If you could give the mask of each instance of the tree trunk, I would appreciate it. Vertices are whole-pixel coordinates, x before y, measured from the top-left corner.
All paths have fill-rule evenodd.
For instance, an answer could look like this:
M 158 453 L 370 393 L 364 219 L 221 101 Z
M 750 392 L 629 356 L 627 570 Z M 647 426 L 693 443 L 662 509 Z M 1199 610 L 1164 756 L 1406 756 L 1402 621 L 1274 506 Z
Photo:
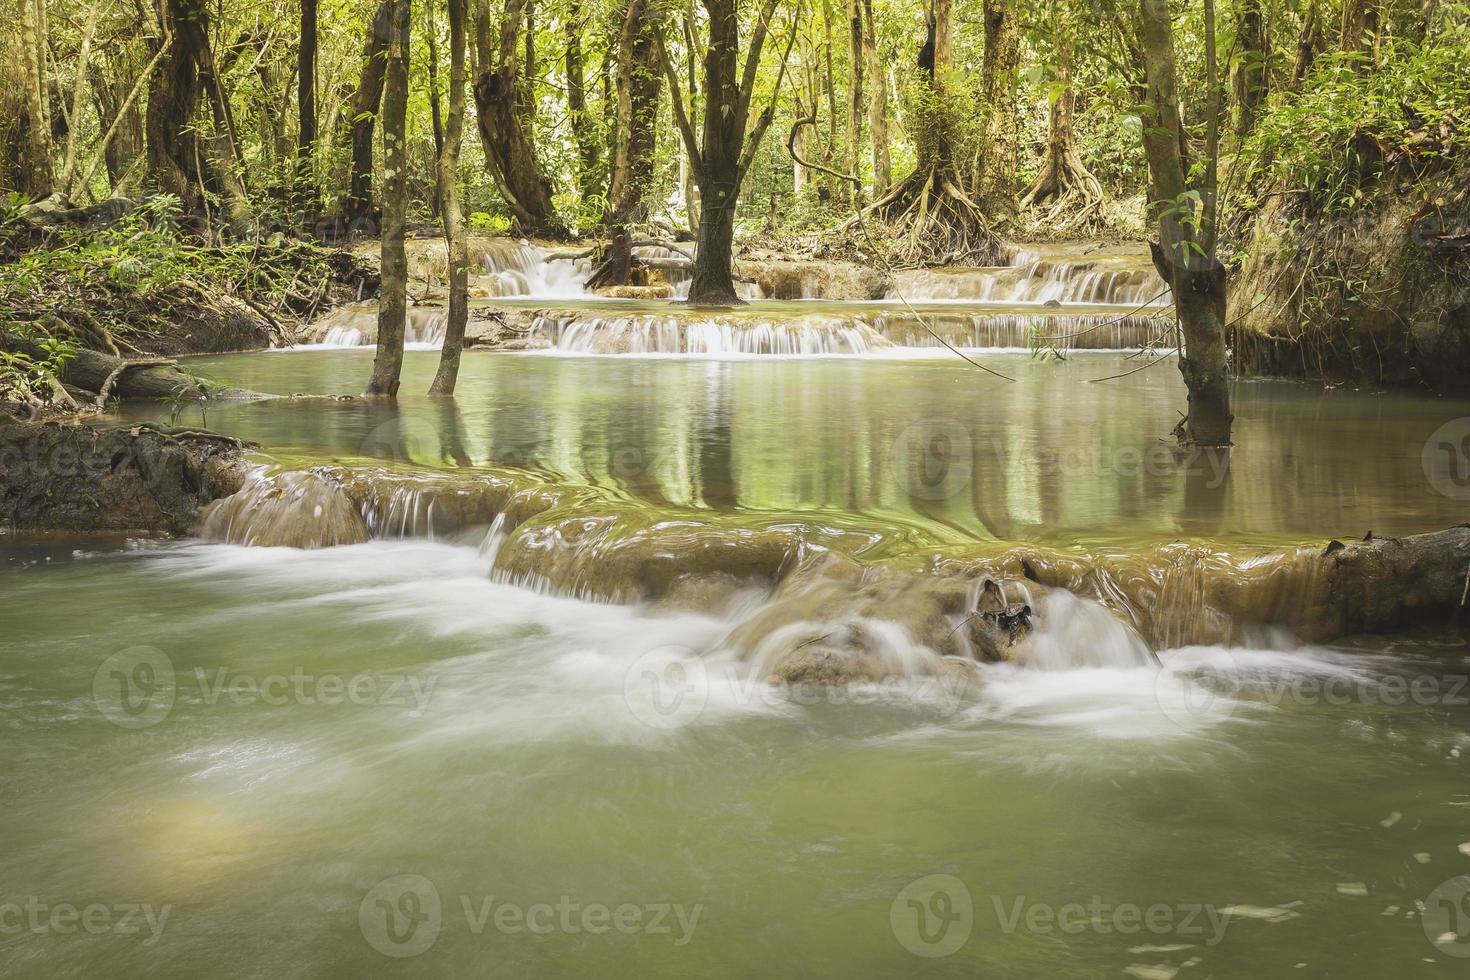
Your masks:
M 372 375 L 365 394 L 395 397 L 399 387 L 405 336 L 407 267 L 404 245 L 406 201 L 406 122 L 409 62 L 410 0 L 392 0 L 382 106 L 385 164 L 381 229 L 381 285 L 378 318 L 377 348 Z
M 387 51 L 392 32 L 394 0 L 382 0 L 375 12 L 364 42 L 362 67 L 355 97 L 351 131 L 351 167 L 350 188 L 345 204 L 345 217 L 350 225 L 358 225 L 373 214 L 373 157 L 374 131 L 384 87 Z
M 50 115 L 46 66 L 47 54 L 47 14 L 45 0 L 21 0 L 20 38 L 24 91 L 24 119 L 19 123 L 24 139 L 19 161 L 17 190 L 36 199 L 43 199 L 53 192 L 52 127 Z
M 1173 31 L 1167 0 L 1140 0 L 1141 50 L 1147 83 L 1143 140 L 1150 170 L 1150 211 L 1159 228 L 1159 240 L 1151 245 L 1155 267 L 1172 288 L 1176 313 L 1183 337 L 1179 366 L 1188 390 L 1188 413 L 1178 430 L 1184 443 L 1206 447 L 1229 447 L 1231 426 L 1225 342 L 1225 271 L 1215 254 L 1213 202 L 1216 191 L 1214 166 L 1208 166 L 1204 186 L 1194 187 L 1204 204 L 1199 214 L 1189 199 L 1185 162 L 1180 150 L 1182 136 Z M 1212 42 L 1213 4 L 1206 0 L 1208 42 Z M 1210 146 L 1206 152 L 1216 153 L 1218 144 Z
M 1339 39 L 1339 49 L 1345 53 L 1370 53 L 1374 50 L 1381 17 L 1381 0 L 1344 0 Z
M 867 68 L 868 100 L 867 107 L 869 134 L 872 147 L 874 194 L 881 195 L 892 184 L 892 168 L 887 121 L 888 101 L 887 74 L 876 41 L 876 29 L 873 17 L 872 0 L 862 0 L 864 11 L 863 47 Z
M 735 214 L 739 192 L 763 136 L 774 116 L 774 100 L 752 120 L 751 103 L 762 52 L 781 0 L 763 0 L 740 66 L 739 0 L 704 0 L 709 22 L 709 38 L 704 60 L 702 139 L 697 141 L 684 104 L 674 67 L 658 34 L 659 56 L 671 93 L 675 115 L 701 194 L 700 214 L 696 239 L 696 253 L 688 301 L 693 304 L 727 306 L 741 304 L 733 285 L 732 256 Z M 782 56 L 772 92 L 780 93 L 795 33 L 794 26 Z
M 984 123 L 973 174 L 976 201 L 989 215 L 1006 215 L 1016 211 L 1015 183 L 1018 149 L 1016 94 L 1020 54 L 1019 20 L 1013 0 L 984 0 L 983 10 L 985 50 L 982 78 L 982 96 L 984 104 Z
M 554 210 L 552 185 L 541 169 L 534 151 L 532 110 L 534 99 L 519 69 L 518 49 L 526 0 L 506 0 L 501 28 L 498 64 L 491 65 L 483 61 L 474 87 L 478 129 L 488 168 L 504 200 L 523 233 L 563 239 L 568 232 Z M 486 20 L 489 15 L 486 3 L 480 3 L 477 16 Z
M 572 0 L 565 22 L 565 64 L 567 105 L 579 160 L 578 175 L 579 194 L 583 200 L 590 200 L 598 194 L 598 168 L 600 149 L 593 120 L 586 107 L 585 70 L 580 37 L 588 25 L 580 0 Z
M 315 72 L 317 48 L 317 18 L 318 0 L 301 0 L 300 25 L 297 66 L 298 134 L 295 180 L 298 206 L 308 218 L 317 210 L 318 192 L 314 176 L 313 162 L 317 137 L 317 118 L 315 92 Z
M 1297 53 L 1293 68 L 1290 86 L 1292 91 L 1299 91 L 1322 45 L 1321 28 L 1318 0 L 1311 0 L 1303 16 L 1297 47 Z
M 150 78 L 145 124 L 149 182 L 160 191 L 174 195 L 182 201 L 187 212 L 196 214 L 204 209 L 198 164 L 200 155 L 194 115 L 201 95 L 196 43 L 198 38 L 204 36 L 202 28 L 206 15 L 203 0 L 165 0 L 161 14 L 174 39 Z
M 467 0 L 447 0 L 450 37 L 449 113 L 443 150 L 438 159 L 438 188 L 441 201 L 441 217 L 446 243 L 448 270 L 448 322 L 438 370 L 430 388 L 430 395 L 452 396 L 456 386 L 467 320 L 468 258 L 462 218 L 456 184 L 456 172 L 463 139 L 466 74 L 465 64 Z
M 629 0 L 619 38 L 616 79 L 616 109 L 612 174 L 609 189 L 610 212 L 606 221 L 612 242 L 603 263 L 588 280 L 589 288 L 628 284 L 632 267 L 632 224 L 646 217 L 645 197 L 653 179 L 661 82 L 653 33 L 656 28 L 652 19 L 646 16 L 646 0 Z
M 1073 47 L 1072 24 L 1066 10 L 1058 10 L 1054 24 L 1054 48 L 1057 94 L 1049 109 L 1049 132 L 1045 158 L 1036 178 L 1020 202 L 1021 208 L 1048 208 L 1038 219 L 1049 227 L 1075 227 L 1095 220 L 1104 197 L 1103 188 L 1082 160 L 1073 129 L 1075 93 L 1072 83 L 1073 71 Z
M 860 179 L 860 155 L 862 132 L 862 94 L 864 79 L 863 22 L 861 0 L 847 0 L 849 82 L 847 108 L 847 126 L 844 165 L 845 172 L 859 180 L 848 184 L 848 200 L 851 207 L 862 207 L 862 185 Z
M 1263 7 L 1263 0 L 1244 0 L 1237 32 L 1240 54 L 1234 77 L 1234 95 L 1237 108 L 1236 137 L 1243 142 L 1253 130 L 1260 107 L 1268 93 L 1269 75 L 1267 71 L 1267 60 L 1269 56 L 1269 41 L 1266 34 L 1266 13 Z

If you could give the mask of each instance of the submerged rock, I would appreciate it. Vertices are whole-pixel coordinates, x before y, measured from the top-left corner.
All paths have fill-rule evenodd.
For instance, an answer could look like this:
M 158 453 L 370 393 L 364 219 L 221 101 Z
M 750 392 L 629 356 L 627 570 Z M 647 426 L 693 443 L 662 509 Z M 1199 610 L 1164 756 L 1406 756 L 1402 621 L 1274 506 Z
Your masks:
M 0 414 L 0 520 L 16 529 L 82 531 L 189 533 L 196 527 L 201 505 L 239 490 L 245 477 L 241 442 L 208 432 L 142 424 L 130 426 L 109 422 L 25 422 Z

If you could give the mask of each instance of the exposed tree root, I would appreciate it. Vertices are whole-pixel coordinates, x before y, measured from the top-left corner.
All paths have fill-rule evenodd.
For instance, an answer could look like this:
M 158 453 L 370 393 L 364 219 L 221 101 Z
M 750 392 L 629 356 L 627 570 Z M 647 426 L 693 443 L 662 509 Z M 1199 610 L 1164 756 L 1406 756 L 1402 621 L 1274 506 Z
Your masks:
M 1038 226 L 1058 231 L 1081 231 L 1097 228 L 1103 224 L 1102 207 L 1104 200 L 1104 191 L 1099 181 L 1085 166 L 1076 148 L 1074 144 L 1062 146 L 1053 145 L 1041 170 L 1020 201 L 1021 210 L 1031 212 L 1031 220 Z
M 842 237 L 871 223 L 875 226 L 894 264 L 907 266 L 938 265 L 991 266 L 1005 263 L 1009 248 L 994 232 L 980 207 L 962 190 L 960 180 L 949 167 L 931 166 L 917 169 L 862 211 L 834 229 Z

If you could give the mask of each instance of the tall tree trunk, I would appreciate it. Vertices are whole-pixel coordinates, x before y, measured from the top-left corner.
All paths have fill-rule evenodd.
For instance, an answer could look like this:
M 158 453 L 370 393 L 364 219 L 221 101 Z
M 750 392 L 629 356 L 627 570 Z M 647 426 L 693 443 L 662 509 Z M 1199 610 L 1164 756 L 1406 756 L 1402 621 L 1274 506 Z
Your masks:
M 395 397 L 399 387 L 405 337 L 407 266 L 404 245 L 406 201 L 406 122 L 409 62 L 410 0 L 391 0 L 392 4 L 382 104 L 382 114 L 385 155 L 380 259 L 381 279 L 376 352 L 372 375 L 364 394 Z
M 1339 49 L 1343 52 L 1369 54 L 1374 50 L 1382 14 L 1382 0 L 1344 0 L 1339 37 Z
M 1297 52 L 1293 68 L 1290 85 L 1292 91 L 1299 91 L 1322 45 L 1321 30 L 1321 22 L 1318 0 L 1309 0 L 1308 6 L 1302 17 L 1302 22 L 1297 45 Z
M 438 370 L 430 388 L 430 395 L 453 396 L 457 381 L 467 320 L 468 257 L 456 182 L 456 172 L 463 139 L 466 75 L 465 65 L 467 0 L 447 0 L 450 37 L 449 113 L 443 149 L 438 159 L 437 173 L 442 222 L 446 243 L 449 288 L 447 328 Z
M 735 214 L 740 188 L 761 140 L 774 117 L 774 100 L 752 120 L 751 101 L 763 49 L 781 0 L 763 0 L 740 65 L 739 0 L 703 0 L 709 23 L 709 38 L 704 60 L 702 139 L 696 139 L 684 105 L 673 64 L 659 38 L 659 57 L 670 88 L 676 119 L 702 196 L 689 298 L 690 304 L 729 306 L 741 303 L 734 289 L 732 263 Z M 794 26 L 781 58 L 773 91 L 779 94 L 795 33 Z
M 351 167 L 350 186 L 344 209 L 347 222 L 355 225 L 370 217 L 374 211 L 373 190 L 373 154 L 375 125 L 379 114 L 384 85 L 389 41 L 393 32 L 394 0 L 382 0 L 375 12 L 364 41 L 362 66 L 354 101 L 351 129 Z
M 892 168 L 887 119 L 888 105 L 887 72 L 877 46 L 876 33 L 871 0 L 862 0 L 864 15 L 863 49 L 867 67 L 868 98 L 867 110 L 870 141 L 872 146 L 874 190 L 876 195 L 880 195 L 892 184 Z
M 984 0 L 983 10 L 985 49 L 982 77 L 982 97 L 984 105 L 984 123 L 973 174 L 976 202 L 990 215 L 1005 215 L 1015 211 L 1018 144 L 1016 97 L 1020 51 L 1019 19 L 1013 0 Z
M 565 19 L 565 56 L 566 94 L 569 116 L 578 153 L 578 178 L 579 194 L 584 201 L 596 197 L 598 190 L 598 167 L 600 148 L 592 118 L 586 109 L 585 70 L 581 41 L 587 22 L 580 0 L 572 0 L 568 13 Z
M 864 79 L 863 22 L 861 0 L 847 0 L 849 77 L 847 111 L 847 124 L 844 165 L 844 171 L 858 180 L 847 185 L 849 205 L 860 208 L 862 202 L 862 186 L 860 176 L 860 156 L 862 133 L 863 106 L 862 95 Z
M 566 229 L 554 210 L 552 184 L 541 169 L 534 152 L 533 96 L 519 69 L 519 48 L 526 0 L 505 0 L 504 15 L 501 21 L 498 64 L 491 64 L 482 58 L 474 88 L 479 135 L 490 173 L 522 232 L 556 238 L 566 237 Z M 488 22 L 488 4 L 481 0 L 476 17 Z M 488 28 L 477 27 L 477 36 L 483 30 L 488 38 Z
M 21 0 L 20 38 L 24 91 L 24 117 L 19 126 L 24 138 L 19 170 L 18 190 L 36 199 L 46 198 L 53 192 L 52 127 L 49 108 L 48 83 L 46 66 L 48 43 L 46 0 Z
M 297 66 L 298 130 L 296 177 L 297 204 L 308 217 L 316 212 L 319 195 L 315 180 L 313 163 L 317 138 L 317 119 L 315 89 L 317 42 L 317 18 L 318 0 L 301 0 L 300 25 Z
M 198 162 L 201 156 L 194 117 L 201 93 L 196 44 L 202 33 L 206 14 L 203 0 L 164 0 L 160 15 L 174 38 L 150 77 L 145 124 L 149 182 L 160 191 L 174 195 L 182 201 L 187 212 L 200 213 L 204 207 Z
M 1243 0 L 1237 32 L 1239 57 L 1233 80 L 1235 101 L 1237 109 L 1236 136 L 1241 142 L 1249 136 L 1254 127 L 1260 107 L 1268 93 L 1269 76 L 1268 72 L 1269 42 L 1266 32 L 1266 13 L 1263 7 L 1263 0 Z
M 1072 83 L 1074 62 L 1074 25 L 1069 11 L 1057 4 L 1054 8 L 1053 41 L 1057 92 L 1049 111 L 1049 131 L 1045 157 L 1040 171 L 1020 202 L 1021 208 L 1049 207 L 1038 219 L 1049 227 L 1075 227 L 1095 220 L 1104 197 L 1102 185 L 1084 164 L 1074 133 L 1075 90 Z
M 1188 389 L 1188 413 L 1179 430 L 1183 442 L 1204 447 L 1229 447 L 1231 426 L 1224 327 L 1226 320 L 1225 272 L 1215 253 L 1215 203 L 1217 190 L 1214 157 L 1218 152 L 1218 99 L 1210 79 L 1212 112 L 1206 153 L 1211 154 L 1201 186 L 1190 187 L 1182 153 L 1176 59 L 1168 0 L 1140 0 L 1141 50 L 1146 86 L 1143 141 L 1150 172 L 1150 210 L 1158 226 L 1159 240 L 1151 246 L 1155 266 L 1171 288 L 1184 343 L 1178 366 Z M 1213 0 L 1206 0 L 1206 48 L 1213 75 Z M 1197 191 L 1201 205 L 1194 204 L 1186 191 Z
M 646 15 L 646 0 L 629 0 L 619 37 L 615 86 L 616 109 L 612 171 L 609 189 L 610 212 L 606 220 L 611 242 L 606 258 L 587 283 L 591 287 L 628 284 L 632 267 L 632 225 L 646 217 L 646 194 L 653 180 L 661 81 L 653 32 L 657 29 L 653 20 Z

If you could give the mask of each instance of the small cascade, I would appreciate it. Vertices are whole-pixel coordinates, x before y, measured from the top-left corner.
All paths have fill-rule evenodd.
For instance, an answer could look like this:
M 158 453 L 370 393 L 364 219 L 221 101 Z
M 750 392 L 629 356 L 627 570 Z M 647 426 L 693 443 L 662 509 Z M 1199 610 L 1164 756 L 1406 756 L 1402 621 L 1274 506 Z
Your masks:
M 532 337 L 565 354 L 692 354 L 718 356 L 741 355 L 774 355 L 781 356 L 861 354 L 890 345 L 866 323 L 851 317 L 809 316 L 766 318 L 742 314 L 709 317 L 665 316 L 650 314 L 602 317 L 542 315 L 533 320 Z
M 348 348 L 370 346 L 376 344 L 378 308 L 376 303 L 356 303 L 342 306 L 331 311 L 306 328 L 306 341 L 297 348 Z M 442 346 L 447 326 L 447 311 L 443 306 L 410 306 L 407 312 L 405 346 L 411 349 L 433 349 Z
M 591 269 L 587 260 L 549 258 L 546 252 L 529 242 L 505 238 L 470 238 L 465 245 L 472 268 L 469 287 L 470 296 L 480 298 L 528 297 L 533 298 L 582 298 L 590 295 L 582 286 Z M 447 250 L 442 240 L 413 240 L 406 243 L 411 277 L 442 286 L 447 280 Z
M 1144 256 L 1130 252 L 1099 252 L 1095 254 L 1071 254 L 1054 251 L 1019 250 L 1010 266 L 968 269 L 953 268 L 908 270 L 897 273 L 888 295 L 889 299 L 952 301 L 969 300 L 1002 303 L 1080 303 L 1137 306 L 1166 306 L 1170 301 L 1167 288 Z
M 873 317 L 873 327 L 893 344 L 900 347 L 936 348 L 948 345 L 961 348 L 1028 349 L 1048 347 L 1063 350 L 1131 350 L 1150 345 L 1172 329 L 1172 320 L 1139 313 L 1073 313 L 1068 311 L 1016 313 L 927 312 L 883 312 Z

